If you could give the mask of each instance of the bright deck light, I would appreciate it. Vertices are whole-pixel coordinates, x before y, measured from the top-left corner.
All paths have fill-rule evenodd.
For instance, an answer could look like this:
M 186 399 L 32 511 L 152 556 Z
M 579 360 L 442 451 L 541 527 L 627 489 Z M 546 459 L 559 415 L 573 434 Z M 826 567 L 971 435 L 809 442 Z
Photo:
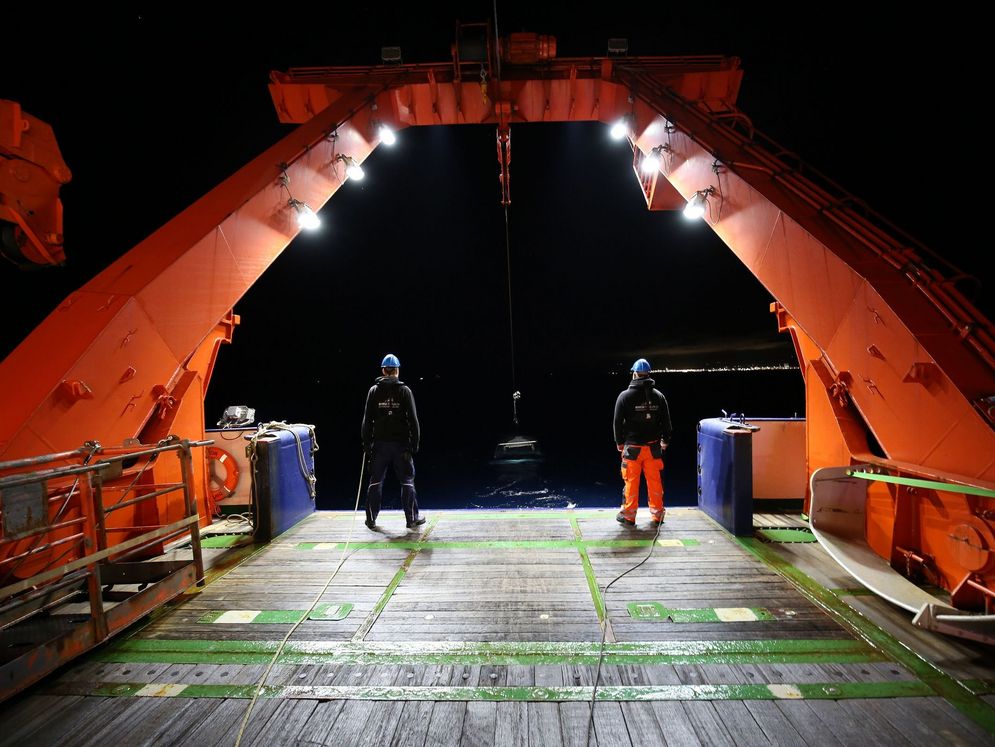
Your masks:
M 313 209 L 303 202 L 298 200 L 291 199 L 290 204 L 297 212 L 297 221 L 300 228 L 304 230 L 312 231 L 318 229 L 322 222 Z
M 655 148 L 643 159 L 641 167 L 644 174 L 652 174 L 660 170 L 661 160 Z
M 704 216 L 707 202 L 707 198 L 704 192 L 698 191 L 688 202 L 683 212 L 684 217 L 690 220 L 700 219 Z
M 624 119 L 622 119 L 613 124 L 610 133 L 611 138 L 615 140 L 620 140 L 624 138 L 629 130 Z
M 365 176 L 365 172 L 356 160 L 348 155 L 341 154 L 336 157 L 335 161 L 342 161 L 346 167 L 346 173 L 349 178 L 358 181 L 362 180 Z
M 396 135 L 392 129 L 385 125 L 381 125 L 379 129 L 379 136 L 382 144 L 389 146 L 393 146 L 396 142 Z

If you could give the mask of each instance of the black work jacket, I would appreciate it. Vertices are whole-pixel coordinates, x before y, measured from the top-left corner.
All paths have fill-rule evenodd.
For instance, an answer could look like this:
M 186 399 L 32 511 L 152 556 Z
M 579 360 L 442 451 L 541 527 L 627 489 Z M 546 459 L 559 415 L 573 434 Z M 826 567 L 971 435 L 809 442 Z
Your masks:
M 614 415 L 614 435 L 616 444 L 646 444 L 657 441 L 669 443 L 672 433 L 672 428 L 668 405 L 664 395 L 654 388 L 655 383 L 653 379 L 647 377 L 633 380 L 627 389 L 620 394 L 616 403 Z
M 368 393 L 362 425 L 362 437 L 364 446 L 369 447 L 376 441 L 401 443 L 413 451 L 418 451 L 420 439 L 420 427 L 411 389 L 399 381 L 397 377 L 379 377 Z

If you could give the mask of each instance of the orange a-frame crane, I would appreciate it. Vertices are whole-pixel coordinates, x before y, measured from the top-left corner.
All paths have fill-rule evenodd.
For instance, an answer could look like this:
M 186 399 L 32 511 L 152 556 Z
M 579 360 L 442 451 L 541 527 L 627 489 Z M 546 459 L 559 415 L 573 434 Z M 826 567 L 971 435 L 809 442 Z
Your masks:
M 199 440 L 204 432 L 203 400 L 220 344 L 229 342 L 238 320 L 231 309 L 298 232 L 297 214 L 306 207 L 317 210 L 345 183 L 349 158 L 361 164 L 380 142 L 380 128 L 449 124 L 496 124 L 503 202 L 510 201 L 510 126 L 533 122 L 595 121 L 621 124 L 634 150 L 634 168 L 651 210 L 676 210 L 694 199 L 712 228 L 771 293 L 779 327 L 791 335 L 805 380 L 812 525 L 831 553 L 874 590 L 917 611 L 937 601 L 916 598 L 890 566 L 909 576 L 922 576 L 952 592 L 953 607 L 993 614 L 995 571 L 995 329 L 956 288 L 958 272 L 757 131 L 735 105 L 742 74 L 736 57 L 555 58 L 555 38 L 521 32 L 493 44 L 486 24 L 459 27 L 451 61 L 443 63 L 296 69 L 271 74 L 270 92 L 281 121 L 301 125 L 72 294 L 0 365 L 0 457 L 6 460 L 71 449 L 86 441 L 155 443 L 171 432 Z M 205 519 L 206 464 L 198 458 L 192 477 Z M 163 498 L 145 523 L 168 523 L 180 509 Z M 942 629 L 956 612 L 935 606 L 931 624 Z M 154 484 L 170 479 L 157 463 L 144 478 Z M 652 154 L 660 165 L 647 175 L 640 166 Z M 55 559 L 38 553 L 31 572 Z M 5 158 L 25 145 L 2 142 Z M 31 261 L 51 262 L 40 246 Z

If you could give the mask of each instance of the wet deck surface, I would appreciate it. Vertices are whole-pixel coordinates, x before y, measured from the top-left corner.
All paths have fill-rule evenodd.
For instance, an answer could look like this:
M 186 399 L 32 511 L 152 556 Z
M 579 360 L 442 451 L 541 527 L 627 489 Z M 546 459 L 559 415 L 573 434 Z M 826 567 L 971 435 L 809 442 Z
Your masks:
M 590 745 L 910 744 L 993 744 L 995 666 L 989 651 L 919 632 L 877 600 L 866 597 L 811 543 L 775 545 L 736 541 L 696 510 L 671 510 L 649 561 L 603 592 L 613 578 L 645 557 L 654 540 L 647 524 L 631 529 L 616 524 L 613 511 L 435 512 L 420 532 L 405 532 L 400 514 L 381 513 L 382 532 L 371 533 L 349 513 L 323 512 L 313 516 L 165 612 L 2 707 L 0 744 L 233 744 L 261 677 L 269 670 L 248 721 L 241 744 L 585 745 L 592 692 L 604 621 L 607 639 Z M 940 668 L 902 651 L 904 637 L 922 647 Z M 784 560 L 820 582 L 803 592 Z M 762 516 L 760 524 L 791 526 L 793 520 Z M 857 616 L 849 604 L 864 610 L 879 626 Z

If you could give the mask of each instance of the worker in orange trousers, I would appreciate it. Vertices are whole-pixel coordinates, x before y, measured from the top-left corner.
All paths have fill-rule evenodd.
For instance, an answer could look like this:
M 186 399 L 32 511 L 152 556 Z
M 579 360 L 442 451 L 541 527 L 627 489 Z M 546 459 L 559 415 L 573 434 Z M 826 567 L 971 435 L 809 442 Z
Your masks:
M 637 359 L 632 368 L 632 382 L 619 396 L 616 403 L 614 417 L 614 434 L 617 448 L 622 454 L 621 473 L 624 483 L 622 507 L 616 518 L 619 523 L 634 527 L 637 514 L 640 476 L 645 474 L 652 527 L 657 528 L 664 518 L 662 471 L 664 467 L 662 455 L 670 440 L 672 431 L 668 405 L 664 395 L 655 388 L 655 382 L 649 375 L 651 367 L 646 359 Z

